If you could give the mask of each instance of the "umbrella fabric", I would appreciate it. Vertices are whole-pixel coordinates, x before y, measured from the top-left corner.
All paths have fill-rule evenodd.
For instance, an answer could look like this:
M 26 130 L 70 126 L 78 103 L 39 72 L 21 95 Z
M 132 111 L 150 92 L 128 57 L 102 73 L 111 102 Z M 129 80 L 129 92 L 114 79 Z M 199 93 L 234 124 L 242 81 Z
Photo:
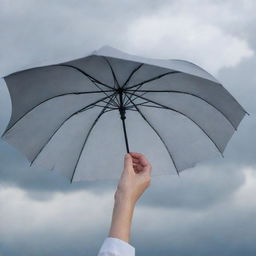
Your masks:
M 37 67 L 13 73 L 4 77 L 9 90 L 12 103 L 12 113 L 10 121 L 2 137 L 6 141 L 25 154 L 31 165 L 41 166 L 50 170 L 55 170 L 66 176 L 71 181 L 119 178 L 123 165 L 123 155 L 127 152 L 142 152 L 147 156 L 153 167 L 152 176 L 165 174 L 178 173 L 185 169 L 193 167 L 196 163 L 222 154 L 228 142 L 244 116 L 246 112 L 234 98 L 214 77 L 198 66 L 184 60 L 151 59 L 128 54 L 113 48 L 106 46 L 82 58 L 52 65 Z

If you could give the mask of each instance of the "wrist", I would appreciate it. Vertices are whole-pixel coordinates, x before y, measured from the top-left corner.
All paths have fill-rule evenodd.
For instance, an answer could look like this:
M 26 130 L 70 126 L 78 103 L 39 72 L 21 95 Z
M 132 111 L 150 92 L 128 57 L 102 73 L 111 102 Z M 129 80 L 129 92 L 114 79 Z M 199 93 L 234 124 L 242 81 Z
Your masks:
M 120 205 L 124 205 L 132 207 L 134 207 L 136 203 L 136 199 L 135 201 L 132 196 L 127 193 L 121 192 L 121 191 L 117 189 L 117 191 L 116 191 L 114 199 L 115 199 L 115 204 Z

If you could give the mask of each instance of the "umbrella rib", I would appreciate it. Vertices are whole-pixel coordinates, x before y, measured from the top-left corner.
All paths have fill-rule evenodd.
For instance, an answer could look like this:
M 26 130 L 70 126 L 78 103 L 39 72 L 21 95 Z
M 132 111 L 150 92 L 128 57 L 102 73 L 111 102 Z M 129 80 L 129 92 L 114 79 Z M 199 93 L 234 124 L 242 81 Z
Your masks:
M 175 112 L 180 114 L 186 117 L 187 118 L 199 127 L 202 131 L 212 142 L 218 150 L 223 157 L 223 153 L 219 147 L 207 132 L 195 121 L 190 117 L 180 111 L 177 110 L 164 105 L 156 102 L 147 98 L 137 95 L 139 97 L 145 100 L 147 100 L 155 104 L 164 107 L 162 108 L 168 109 Z M 127 93 L 131 94 L 128 92 L 127 92 Z
M 105 113 L 110 112 L 108 111 L 118 110 L 118 108 L 112 108 L 114 109 L 109 109 L 104 112 Z
M 129 103 L 129 100 L 127 100 L 125 104 L 126 107 Z M 134 102 L 138 97 L 135 97 L 132 99 L 132 96 L 131 98 Z M 142 96 L 146 94 L 148 92 L 145 92 L 141 94 L 139 95 Z M 136 96 L 137 94 L 132 95 L 134 96 L 135 95 Z
M 219 113 L 220 112 L 231 125 L 236 131 L 238 129 L 235 126 L 225 113 L 224 113 L 218 108 L 214 105 L 202 97 L 192 93 L 182 91 L 174 90 L 160 90 L 162 91 L 156 90 L 140 90 L 137 92 L 143 92 L 147 93 L 152 92 L 165 92 L 170 93 L 168 92 L 174 93 L 190 95 L 200 99 L 207 103 L 209 105 L 216 109 Z M 137 98 L 132 99 L 134 100 Z M 136 95 L 138 96 L 139 95 L 135 94 Z M 133 91 L 132 89 L 131 91 Z
M 111 107 L 106 107 L 108 109 L 114 109 L 112 110 L 118 109 L 120 108 L 115 107 L 117 108 Z M 97 106 L 103 108 L 106 106 L 104 106 L 96 104 L 93 106 Z M 104 101 L 102 101 L 105 103 L 108 103 Z M 109 103 L 109 105 L 110 105 L 110 104 Z
M 133 111 L 137 112 L 137 110 L 131 108 L 127 108 L 126 110 Z
M 145 64 L 143 63 L 139 65 L 132 71 L 127 79 L 122 87 L 122 88 L 126 88 L 125 87 L 128 83 L 132 77 L 132 76 Z
M 82 94 L 97 93 L 103 93 L 100 91 L 92 91 L 88 92 L 77 92 L 69 93 L 65 93 L 58 95 L 54 96 L 43 101 L 38 104 L 32 108 L 24 114 L 16 121 L 15 121 L 13 125 L 6 130 L 5 131 L 2 136 L 3 136 L 11 129 L 22 119 L 28 114 L 34 110 L 36 108 L 44 103 L 48 101 L 56 98 L 65 96 L 70 95 L 78 95 Z M 104 92 L 113 92 L 113 90 L 107 90 Z
M 170 74 L 182 73 L 179 71 L 171 71 L 166 73 L 165 73 L 161 75 L 159 75 L 155 77 L 149 79 L 139 83 L 126 88 L 127 89 L 131 89 L 137 86 L 140 86 L 149 82 L 156 80 Z
M 75 112 L 65 119 L 60 125 L 53 133 L 50 137 L 44 144 L 40 149 L 39 151 L 31 162 L 30 166 L 31 165 L 32 165 L 36 159 L 46 146 L 51 140 L 53 137 L 64 124 L 71 118 L 77 114 L 78 114 L 86 110 L 90 109 L 89 107 L 93 106 L 97 103 L 101 101 L 114 95 L 116 92 L 111 95 L 107 97 L 105 97 L 101 99 L 89 104 L 81 109 Z
M 139 86 L 134 90 L 133 91 L 133 95 L 132 93 L 131 98 L 135 93 L 137 91 L 142 87 L 145 83 L 150 82 L 154 80 L 158 79 L 166 75 L 166 74 L 163 74 L 155 78 L 152 78 L 136 85 L 135 86 Z M 166 73 L 169 74 L 181 73 L 178 71 L 172 71 L 170 72 Z M 132 87 L 128 87 L 127 89 L 129 90 L 134 87 L 133 85 Z M 127 103 L 126 101 L 125 104 Z
M 135 104 L 138 106 L 142 106 L 155 108 L 166 109 L 160 106 L 148 105 L 147 105 L 144 103 Z M 128 106 L 128 108 L 126 109 L 128 109 L 132 108 Z
M 72 183 L 77 167 L 81 157 L 83 151 L 85 147 L 87 141 L 91 132 L 95 126 L 100 117 L 104 114 L 105 111 L 108 104 L 109 104 L 115 93 L 113 93 L 108 103 L 106 104 L 97 117 L 94 121 L 89 130 L 87 134 L 84 142 L 81 149 L 77 160 L 72 174 L 71 180 L 70 182 Z
M 118 95 L 117 93 L 114 97 L 114 99 L 115 99 L 117 103 L 117 107 L 121 106 L 120 105 L 120 100 L 118 96 Z
M 140 87 L 141 89 L 142 85 L 145 85 L 143 84 L 139 85 L 135 90 L 131 90 L 132 92 L 131 99 L 134 94 L 137 95 L 135 94 L 139 89 Z M 124 104 L 126 104 L 130 101 L 128 99 Z M 137 98 L 135 97 L 133 100 L 134 100 Z M 129 89 L 128 88 L 128 90 L 129 90 Z
M 124 90 L 125 87 L 128 83 L 132 77 L 144 64 L 143 62 L 142 64 L 141 64 L 133 70 L 126 81 L 122 87 Z M 128 100 L 126 102 L 126 93 L 123 100 L 125 106 Z
M 52 66 L 63 66 L 72 68 L 78 71 L 84 75 L 92 81 L 92 80 L 110 89 L 112 89 L 114 88 L 110 86 L 102 82 L 101 82 L 92 76 L 87 73 L 83 70 L 75 66 L 67 64 L 57 64 Z
M 137 107 L 138 105 L 142 105 L 150 102 L 146 101 L 143 101 L 145 102 L 136 103 Z M 130 107 L 133 108 L 133 106 L 128 104 L 124 106 L 126 107 L 126 109 Z M 131 100 L 132 100 L 132 99 L 131 98 Z M 130 104 L 130 101 L 129 102 Z
M 164 141 L 160 134 L 156 129 L 147 119 L 142 113 L 140 109 L 136 106 L 137 105 L 133 103 L 132 99 L 130 99 L 132 103 L 142 117 L 154 131 L 157 135 L 165 147 L 170 157 L 175 168 L 178 175 L 179 175 L 179 172 L 177 166 L 173 157 L 168 147 Z M 129 98 L 131 98 L 128 95 L 126 96 Z
M 117 86 L 117 88 L 120 87 L 119 83 L 118 82 L 113 68 L 109 61 L 106 57 L 103 57 L 103 59 L 107 62 L 110 69 L 115 82 Z M 114 87 L 115 89 L 115 86 Z
M 114 107 L 116 107 L 118 106 L 110 102 L 109 104 Z M 103 100 L 104 103 L 107 103 L 105 102 L 107 101 Z M 112 100 L 111 99 L 111 101 L 112 101 Z
M 94 85 L 99 89 L 107 96 L 109 95 L 105 92 L 104 91 L 104 90 L 97 85 L 95 81 L 91 80 Z M 117 107 L 118 106 L 116 102 L 112 99 L 111 100 L 110 104 Z
M 58 65 L 61 66 L 62 66 L 74 68 L 76 70 L 80 72 L 84 75 L 99 89 L 107 96 L 107 95 L 102 88 L 101 88 L 95 83 L 98 83 L 104 86 L 107 86 L 109 88 L 115 89 L 101 82 L 90 75 L 86 73 L 86 72 L 79 68 L 75 66 L 71 65 L 63 64 Z M 116 102 L 114 101 L 113 101 L 116 106 L 117 106 Z
M 104 91 L 104 90 L 97 85 L 94 81 L 92 81 L 95 86 L 101 90 L 101 92 L 102 92 L 107 96 L 109 95 L 105 92 Z M 110 104 L 113 106 L 118 106 L 116 102 L 112 99 L 111 100 Z

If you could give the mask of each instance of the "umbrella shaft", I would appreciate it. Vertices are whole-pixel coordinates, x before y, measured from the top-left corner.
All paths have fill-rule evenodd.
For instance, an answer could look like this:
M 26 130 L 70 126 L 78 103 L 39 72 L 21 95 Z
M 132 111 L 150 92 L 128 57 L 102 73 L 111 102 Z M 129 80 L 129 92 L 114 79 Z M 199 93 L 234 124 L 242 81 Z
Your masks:
M 123 128 L 125 140 L 127 153 L 129 153 L 129 147 L 127 135 L 125 123 L 125 121 L 126 120 L 122 119 Z
M 122 95 L 123 95 L 122 91 L 119 91 L 120 107 L 119 106 L 120 117 L 122 121 L 123 129 L 125 139 L 126 149 L 128 154 L 129 152 L 129 147 L 127 135 L 125 123 L 126 116 L 125 115 L 125 107 L 123 105 L 123 100 Z

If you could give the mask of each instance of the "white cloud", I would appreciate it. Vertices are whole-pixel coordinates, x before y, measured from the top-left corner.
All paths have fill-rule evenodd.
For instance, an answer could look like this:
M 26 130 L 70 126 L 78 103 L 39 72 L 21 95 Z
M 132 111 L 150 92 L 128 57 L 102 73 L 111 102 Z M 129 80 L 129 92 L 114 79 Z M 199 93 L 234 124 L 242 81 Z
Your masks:
M 113 204 L 113 200 L 109 194 L 105 195 L 99 196 L 82 190 L 67 194 L 61 193 L 56 193 L 52 199 L 53 200 L 41 201 L 34 200 L 27 196 L 26 192 L 21 189 L 13 187 L 1 187 L 0 191 L 1 215 L 0 223 L 2 236 L 2 239 L 7 239 L 8 237 L 26 235 L 45 230 L 49 230 L 53 231 L 74 233 L 82 229 L 84 229 L 93 233 L 97 226 L 104 226 L 107 218 L 110 217 L 110 211 Z
M 236 16 L 236 13 L 228 11 L 229 5 L 217 4 L 204 4 L 203 1 L 196 1 L 192 2 L 186 1 L 179 1 L 178 3 L 172 4 L 168 7 L 163 8 L 154 15 L 146 15 L 142 16 L 137 19 L 132 21 L 127 31 L 127 42 L 126 49 L 134 53 L 139 53 L 150 57 L 169 58 L 175 58 L 188 60 L 194 62 L 213 73 L 217 73 L 218 70 L 224 67 L 234 67 L 244 58 L 253 56 L 254 52 L 250 48 L 246 40 L 225 30 L 226 24 L 236 23 L 240 21 L 240 16 Z
M 195 62 L 215 74 L 221 67 L 232 67 L 236 65 L 244 58 L 252 56 L 253 52 L 250 48 L 246 40 L 247 33 L 244 28 L 253 21 L 256 7 L 255 2 L 250 0 L 203 1 L 205 0 L 155 1 L 142 2 L 129 1 L 124 5 L 117 1 L 109 1 L 105 9 L 103 1 L 86 3 L 78 0 L 73 4 L 67 1 L 63 1 L 61 6 L 58 2 L 22 0 L 18 3 L 5 0 L 0 3 L 0 12 L 1 50 L 0 73 L 4 75 L 14 71 L 31 67 L 37 65 L 41 65 L 64 61 L 68 59 L 82 57 L 92 50 L 107 44 L 142 55 L 165 58 L 181 58 Z
M 81 253 L 86 250 L 92 250 L 100 246 L 103 240 L 107 235 L 110 223 L 113 204 L 114 199 L 112 195 L 108 194 L 97 196 L 82 190 L 71 193 L 55 193 L 52 200 L 42 201 L 34 200 L 27 196 L 26 192 L 18 188 L 5 186 L 0 188 L 0 203 L 1 207 L 0 220 L 0 243 L 3 248 L 7 248 L 12 255 L 18 252 L 21 256 L 30 254 L 35 255 L 71 255 L 60 253 L 59 250 L 67 250 L 77 251 Z

